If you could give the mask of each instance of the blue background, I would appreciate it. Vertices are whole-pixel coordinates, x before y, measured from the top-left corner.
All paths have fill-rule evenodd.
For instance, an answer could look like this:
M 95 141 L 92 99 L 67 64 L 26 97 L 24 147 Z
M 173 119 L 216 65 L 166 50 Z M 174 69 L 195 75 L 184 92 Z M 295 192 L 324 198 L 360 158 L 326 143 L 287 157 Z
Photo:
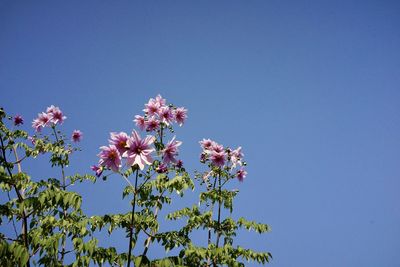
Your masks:
M 181 156 L 190 172 L 203 168 L 197 160 L 200 152 L 198 141 L 204 138 L 211 138 L 225 145 L 242 146 L 248 164 L 248 176 L 243 183 L 232 184 L 241 190 L 235 202 L 235 214 L 272 225 L 272 232 L 262 236 L 246 232 L 240 235 L 238 241 L 241 245 L 261 251 L 270 251 L 274 257 L 271 266 L 400 266 L 398 254 L 400 247 L 400 52 L 400 5 L 398 1 L 50 1 L 0 1 L 0 77 L 1 105 L 11 114 L 21 113 L 25 119 L 24 129 L 31 131 L 30 124 L 36 114 L 52 104 L 59 106 L 68 117 L 61 129 L 69 135 L 75 128 L 84 131 L 82 151 L 73 158 L 68 174 L 90 172 L 89 166 L 96 163 L 99 146 L 106 144 L 110 131 L 131 131 L 134 127 L 133 116 L 141 113 L 145 102 L 159 93 L 172 103 L 189 109 L 189 118 L 185 126 L 177 130 L 177 139 L 183 141 Z M 106 182 L 78 185 L 73 189 L 83 193 L 85 210 L 91 215 L 128 210 L 128 201 L 121 200 L 121 190 L 126 184 L 116 176 Z M 45 170 L 46 158 L 39 163 L 28 162 L 22 167 L 28 169 L 34 179 L 60 175 L 58 170 Z M 112 244 L 125 251 L 127 243 L 123 232 L 101 238 L 103 244 Z M 176 208 L 197 203 L 196 191 L 175 202 Z M 152 257 L 162 256 L 162 250 L 155 246 L 150 249 Z M 204 233 L 195 236 L 198 242 L 206 239 Z

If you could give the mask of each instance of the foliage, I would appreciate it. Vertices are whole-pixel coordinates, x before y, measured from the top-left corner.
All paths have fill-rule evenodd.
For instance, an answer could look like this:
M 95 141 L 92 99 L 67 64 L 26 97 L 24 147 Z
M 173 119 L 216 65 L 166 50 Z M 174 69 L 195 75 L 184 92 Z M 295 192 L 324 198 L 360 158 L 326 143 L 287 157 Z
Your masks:
M 71 141 L 61 132 L 60 128 L 66 118 L 58 107 L 50 106 L 33 121 L 32 126 L 35 130 L 34 135 L 20 129 L 24 119 L 19 115 L 9 117 L 2 108 L 0 112 L 0 188 L 2 195 L 0 206 L 0 266 L 28 266 L 32 265 L 55 266 L 87 266 L 92 265 L 131 266 L 244 266 L 245 262 L 254 261 L 264 264 L 272 258 L 269 252 L 256 252 L 235 244 L 234 240 L 239 229 L 252 230 L 260 234 L 270 231 L 270 226 L 241 218 L 234 220 L 231 215 L 238 190 L 229 189 L 229 182 L 235 179 L 243 180 L 247 174 L 241 148 L 233 150 L 208 139 L 200 142 L 202 149 L 200 160 L 206 167 L 204 172 L 196 172 L 194 181 L 178 158 L 181 142 L 174 139 L 174 125 L 182 126 L 187 118 L 187 109 L 168 104 L 159 94 L 155 99 L 151 98 L 145 107 L 143 116 L 137 115 L 134 120 L 139 130 L 146 131 L 147 136 L 142 138 L 135 129 L 130 135 L 123 132 L 111 133 L 108 145 L 100 148 L 98 165 L 91 166 L 96 175 L 84 174 L 65 175 L 65 168 L 70 165 L 70 157 L 80 150 L 74 146 L 82 139 L 83 133 L 76 129 L 72 134 Z M 69 187 L 86 182 L 94 183 L 101 177 L 105 182 L 112 174 L 117 174 L 126 185 L 121 197 L 129 201 L 131 209 L 123 213 L 88 216 L 82 210 L 83 197 Z M 166 220 L 184 220 L 182 228 L 168 231 L 162 231 L 162 221 L 159 217 L 160 211 L 167 205 L 172 205 L 175 193 L 182 197 L 187 189 L 195 190 L 195 180 L 202 189 L 199 195 L 199 204 L 169 213 Z M 37 161 L 47 156 L 51 166 L 59 169 L 59 178 L 53 177 L 34 179 L 21 167 L 25 161 Z M 127 250 L 122 252 L 113 247 L 100 247 L 97 235 L 103 232 L 110 234 L 118 229 L 125 230 L 127 237 Z M 155 241 L 167 252 L 176 248 L 179 254 L 158 259 L 148 259 L 148 250 Z M 192 238 L 194 231 L 203 231 L 208 240 L 207 244 L 201 244 Z M 138 240 L 145 238 L 145 242 L 141 247 L 142 253 L 133 256 L 134 247 L 139 247 Z

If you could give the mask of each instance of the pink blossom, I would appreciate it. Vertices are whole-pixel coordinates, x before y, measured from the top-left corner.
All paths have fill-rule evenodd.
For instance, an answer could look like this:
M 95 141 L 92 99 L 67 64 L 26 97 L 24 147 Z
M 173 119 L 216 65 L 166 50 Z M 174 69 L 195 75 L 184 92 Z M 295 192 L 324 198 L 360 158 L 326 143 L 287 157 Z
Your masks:
M 36 132 L 40 132 L 41 131 L 43 126 L 42 127 L 42 122 L 38 119 L 34 119 L 32 123 L 32 127 L 34 128 Z
M 51 107 L 47 107 L 46 112 L 46 113 L 50 114 L 48 113 L 53 113 L 54 112 L 58 109 L 60 108 L 54 106 L 54 105 L 49 106 Z
M 22 125 L 24 120 L 23 119 L 21 115 L 16 115 L 14 118 L 14 125 L 17 126 Z
M 141 130 L 143 131 L 145 129 L 146 125 L 145 118 L 143 116 L 137 115 L 136 115 L 134 120 L 133 120 L 140 129 Z
M 43 113 L 38 114 L 38 119 L 40 122 L 43 128 L 44 127 L 48 125 L 50 120 L 50 116 L 46 113 L 42 112 Z
M 172 122 L 174 121 L 174 116 L 172 111 L 170 107 L 165 106 L 161 108 L 160 107 L 159 114 L 160 118 L 162 122 L 166 124 L 167 126 Z
M 140 135 L 136 131 L 132 131 L 132 136 L 128 138 L 127 143 L 128 150 L 123 153 L 123 157 L 127 157 L 127 165 L 131 166 L 138 165 L 141 170 L 145 169 L 144 168 L 145 164 L 150 165 L 153 160 L 151 156 L 151 152 L 155 150 L 149 146 L 154 142 L 154 137 L 148 135 L 145 139 L 141 139 Z
M 109 142 L 110 144 L 115 146 L 121 155 L 126 151 L 128 150 L 127 145 L 127 141 L 129 137 L 125 132 L 122 132 L 118 133 L 112 132 L 111 134 L 110 132 L 110 137 Z
M 168 168 L 166 164 L 163 163 L 161 164 L 156 168 L 156 172 L 161 173 L 166 173 L 168 170 Z
M 119 172 L 118 171 L 121 166 L 121 157 L 119 152 L 115 145 L 111 145 L 109 146 L 103 146 L 99 148 L 102 150 L 98 155 L 100 157 L 99 164 L 100 165 L 110 169 L 115 172 Z
M 181 127 L 187 118 L 187 110 L 185 108 L 181 107 L 179 108 L 177 108 L 174 112 L 175 119 L 177 123 L 178 123 Z
M 241 169 L 237 171 L 236 175 L 239 181 L 242 182 L 245 177 L 246 177 L 247 173 L 242 167 Z
M 43 112 L 38 114 L 38 118 L 33 121 L 32 123 L 32 127 L 38 132 L 40 132 L 42 128 L 48 126 L 50 119 L 49 115 L 46 113 Z
M 211 154 L 210 158 L 213 164 L 217 166 L 222 167 L 225 163 L 225 152 L 220 152 L 212 151 Z
M 72 140 L 75 142 L 80 142 L 83 137 L 83 133 L 79 130 L 74 130 L 72 134 Z
M 243 149 L 239 146 L 239 147 L 232 151 L 231 154 L 231 155 L 236 157 L 236 158 L 240 159 L 242 158 L 244 154 L 240 151 Z
M 212 146 L 214 142 L 212 140 L 208 139 L 203 139 L 203 140 L 199 142 L 201 146 L 203 149 L 204 150 L 209 150 Z
M 218 153 L 224 152 L 224 147 L 221 145 L 215 142 L 214 141 L 211 147 L 211 150 Z
M 158 129 L 160 125 L 159 121 L 157 120 L 155 116 L 153 116 L 149 118 L 145 123 L 146 127 L 146 131 L 154 131 Z
M 145 105 L 145 109 L 143 111 L 147 113 L 148 116 L 152 116 L 158 114 L 159 112 L 160 107 L 160 103 L 155 100 L 156 99 L 150 98 L 149 102 L 146 104 Z
M 54 106 L 55 105 L 50 105 L 52 106 L 48 107 L 46 111 L 49 116 L 50 120 L 51 123 L 56 124 L 62 124 L 63 122 L 66 118 L 66 116 L 64 116 L 62 112 L 59 108 Z
M 35 130 L 36 132 L 40 132 L 42 127 L 42 125 L 40 121 L 38 120 L 40 119 L 35 119 L 34 121 L 33 119 L 32 126 Z
M 166 146 L 164 150 L 162 151 L 163 153 L 163 161 L 166 165 L 167 164 L 171 162 L 175 163 L 177 161 L 175 157 L 178 155 L 178 147 L 183 143 L 180 141 L 175 141 L 175 136 Z
M 242 163 L 241 160 L 243 156 L 243 153 L 241 151 L 241 147 L 238 147 L 238 148 L 232 151 L 230 159 L 232 163 L 232 168 L 236 168 L 236 167 L 238 163 L 241 167 Z
M 166 99 L 162 98 L 162 97 L 159 93 L 156 97 L 155 101 L 159 104 L 160 108 L 161 107 L 165 106 L 166 103 Z
M 95 171 L 96 176 L 99 177 L 100 177 L 103 171 L 103 167 L 101 166 L 94 165 L 90 167 L 92 168 L 91 169 L 94 171 Z

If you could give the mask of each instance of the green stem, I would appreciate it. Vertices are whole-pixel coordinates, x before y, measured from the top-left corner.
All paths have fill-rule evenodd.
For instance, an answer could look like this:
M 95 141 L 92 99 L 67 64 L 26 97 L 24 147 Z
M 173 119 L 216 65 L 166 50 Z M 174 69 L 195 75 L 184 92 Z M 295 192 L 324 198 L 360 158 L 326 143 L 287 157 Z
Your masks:
M 62 174 L 62 189 L 65 190 L 66 181 L 64 168 L 64 164 L 61 162 L 60 162 Z M 56 142 L 59 143 L 59 140 L 57 132 L 55 128 L 55 126 L 52 127 L 56 140 Z
M 132 206 L 132 210 L 130 226 L 129 233 L 129 239 L 128 256 L 128 260 L 127 267 L 130 267 L 131 260 L 132 242 L 133 237 L 134 219 L 135 209 L 136 203 L 137 187 L 138 173 L 138 169 L 136 169 L 135 182 L 135 188 Z
M 216 244 L 216 248 L 220 247 L 219 246 L 219 241 L 221 234 L 221 207 L 222 203 L 221 198 L 221 181 L 220 172 L 218 175 L 218 205 L 217 224 L 217 231 Z M 216 267 L 217 265 L 217 260 L 215 257 L 213 260 L 213 266 Z
M 153 237 L 156 233 L 156 231 L 152 231 L 148 238 L 147 237 L 145 248 L 142 254 L 142 257 L 138 265 L 138 267 L 140 267 L 143 257 L 145 257 L 148 251 L 149 247 L 153 240 Z M 159 206 L 157 205 L 155 209 L 154 215 L 154 219 L 157 220 L 159 210 L 160 210 Z M 165 190 L 161 192 L 157 199 L 157 202 L 159 202 L 163 194 L 164 194 Z
M 163 127 L 164 129 L 163 125 L 161 125 L 160 134 L 160 143 L 163 144 Z
M 65 229 L 63 229 L 61 255 L 61 259 L 60 257 L 61 264 L 63 264 L 65 253 L 66 255 L 66 242 L 67 230 Z M 60 163 L 61 169 L 62 174 L 61 187 L 64 192 L 66 189 L 66 180 L 65 176 L 64 165 L 61 158 L 61 161 Z M 55 126 L 52 126 L 53 131 L 56 139 L 56 142 L 59 143 L 59 139 Z M 64 206 L 63 208 L 63 219 L 65 220 L 67 216 L 67 210 Z
M 211 243 L 211 227 L 209 227 L 208 230 L 208 247 Z M 216 187 L 217 177 L 215 177 L 215 178 L 212 190 L 214 190 Z M 206 267 L 210 266 L 210 258 L 208 258 Z M 211 207 L 211 212 L 213 212 L 214 208 L 214 204 L 212 204 Z M 209 222 L 210 222 L 211 225 L 212 219 L 212 215 Z
M 219 195 L 218 202 L 218 220 L 217 218 L 218 226 L 217 237 L 216 244 L 217 249 L 219 245 L 219 241 L 221 234 L 220 226 L 221 222 L 221 207 L 222 203 L 221 198 L 221 178 L 219 174 L 218 179 L 218 185 L 219 183 L 218 192 L 218 197 Z

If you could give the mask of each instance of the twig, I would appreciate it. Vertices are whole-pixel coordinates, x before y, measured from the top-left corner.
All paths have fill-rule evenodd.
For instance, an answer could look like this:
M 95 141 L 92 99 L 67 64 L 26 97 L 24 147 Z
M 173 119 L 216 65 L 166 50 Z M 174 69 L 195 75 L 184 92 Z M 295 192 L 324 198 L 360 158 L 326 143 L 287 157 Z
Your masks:
M 128 256 L 128 260 L 127 267 L 130 267 L 131 258 L 132 246 L 133 231 L 134 225 L 134 219 L 136 202 L 137 188 L 138 172 L 137 168 L 136 170 L 135 181 L 133 202 L 132 205 L 132 211 L 130 227 L 129 232 L 129 241 Z

